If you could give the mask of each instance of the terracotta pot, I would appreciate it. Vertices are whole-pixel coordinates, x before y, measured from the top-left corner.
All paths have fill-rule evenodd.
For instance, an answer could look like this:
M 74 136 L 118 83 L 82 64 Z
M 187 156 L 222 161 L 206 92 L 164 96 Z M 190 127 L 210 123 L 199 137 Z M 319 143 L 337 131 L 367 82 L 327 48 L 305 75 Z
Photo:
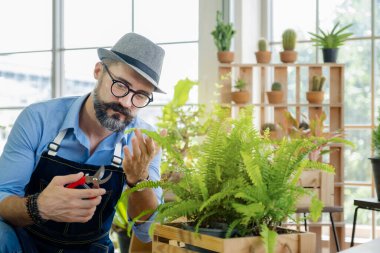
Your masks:
M 228 51 L 221 51 L 217 53 L 218 61 L 221 63 L 229 63 L 233 62 L 234 58 L 234 52 Z
M 283 102 L 283 99 L 284 95 L 283 91 L 270 91 L 266 92 L 268 100 L 269 103 L 274 104 L 278 104 Z
M 273 54 L 269 51 L 259 51 L 255 53 L 256 57 L 257 63 L 261 63 L 266 64 L 270 63 L 271 59 L 271 54 Z
M 237 104 L 244 104 L 248 102 L 249 102 L 250 96 L 249 97 L 250 93 L 247 91 L 234 91 L 236 92 L 232 92 L 232 100 Z
M 322 103 L 324 99 L 324 92 L 322 91 L 310 91 L 306 93 L 306 97 L 309 102 L 309 103 L 314 104 L 322 104 Z
M 297 52 L 292 50 L 286 50 L 282 52 L 280 52 L 280 60 L 284 63 L 293 63 L 297 60 L 297 56 L 298 56 Z

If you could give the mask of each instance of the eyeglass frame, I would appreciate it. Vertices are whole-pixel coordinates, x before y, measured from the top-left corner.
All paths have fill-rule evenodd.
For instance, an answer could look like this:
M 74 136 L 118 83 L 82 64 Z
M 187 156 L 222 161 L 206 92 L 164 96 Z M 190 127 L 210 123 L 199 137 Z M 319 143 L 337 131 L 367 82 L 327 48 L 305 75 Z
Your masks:
M 109 69 L 107 65 L 103 62 L 101 62 L 112 81 L 111 90 L 112 95 L 118 98 L 122 98 L 126 96 L 131 92 L 133 93 L 132 97 L 131 98 L 131 103 L 137 108 L 143 108 L 150 104 L 153 100 L 153 93 L 149 94 L 152 96 L 150 98 L 149 95 L 148 95 L 140 91 L 136 91 L 129 87 L 130 85 L 127 84 L 122 81 L 115 79 L 114 78 Z M 115 95 L 113 91 L 113 87 L 116 83 L 120 83 L 125 86 L 127 90 L 125 94 L 121 96 Z M 148 99 L 146 105 L 142 106 L 136 106 L 133 101 L 133 97 L 136 95 L 143 95 L 147 97 Z

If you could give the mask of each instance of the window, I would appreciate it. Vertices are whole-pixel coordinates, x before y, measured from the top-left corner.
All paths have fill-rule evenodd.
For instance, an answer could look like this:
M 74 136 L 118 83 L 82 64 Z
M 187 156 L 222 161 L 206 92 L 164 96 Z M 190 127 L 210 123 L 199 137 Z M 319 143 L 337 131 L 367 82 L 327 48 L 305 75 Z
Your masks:
M 99 47 L 110 48 L 121 36 L 128 32 L 137 32 L 158 43 L 165 49 L 166 53 L 160 81 L 160 85 L 168 94 L 155 94 L 154 103 L 141 111 L 140 115 L 150 123 L 154 124 L 164 104 L 170 100 L 174 92 L 173 88 L 177 81 L 184 78 L 198 79 L 198 1 L 190 0 L 177 1 L 173 0 L 94 0 L 72 1 L 65 0 L 62 5 L 65 11 L 54 13 L 52 3 L 60 3 L 60 0 L 38 0 L 31 2 L 19 0 L 0 2 L 0 27 L 3 34 L 0 45 L 0 154 L 3 148 L 7 135 L 12 124 L 22 109 L 29 104 L 59 96 L 82 95 L 93 90 L 95 83 L 93 72 L 95 64 L 99 59 L 95 50 Z M 51 78 L 52 69 L 57 69 L 52 64 L 52 56 L 55 52 L 62 55 L 63 63 L 58 65 L 59 72 L 63 74 L 63 83 L 59 85 Z M 53 51 L 53 34 L 62 34 L 61 50 Z M 52 33 L 53 19 L 58 20 L 64 29 L 56 28 Z M 192 96 L 192 102 L 198 102 L 197 96 Z M 58 95 L 53 95 L 55 90 L 59 90 Z
M 317 32 L 317 26 L 324 30 L 330 30 L 338 21 L 342 25 L 353 24 L 349 31 L 354 33 L 353 39 L 349 40 L 344 46 L 339 49 L 338 63 L 345 63 L 345 121 L 346 137 L 357 145 L 356 149 L 345 149 L 344 201 L 346 229 L 346 241 L 350 240 L 354 208 L 352 199 L 370 197 L 374 192 L 372 180 L 371 162 L 367 159 L 372 156 L 369 143 L 371 143 L 371 130 L 376 122 L 377 109 L 379 105 L 379 75 L 380 59 L 379 55 L 380 41 L 379 16 L 380 2 L 367 0 L 317 0 L 313 1 L 291 0 L 286 1 L 272 0 L 271 18 L 272 32 L 272 44 L 276 55 L 281 50 L 281 33 L 288 28 L 294 28 L 297 32 L 299 41 L 296 48 L 299 55 L 299 63 L 323 62 L 321 50 L 314 47 L 307 32 Z M 379 236 L 371 233 L 380 229 L 376 225 L 378 218 L 375 213 L 374 220 L 371 215 L 360 217 L 357 224 L 360 231 L 355 238 L 355 242 L 363 242 Z M 280 62 L 277 56 L 274 61 Z M 372 21 L 375 27 L 371 27 Z M 298 6 L 292 9 L 291 6 Z

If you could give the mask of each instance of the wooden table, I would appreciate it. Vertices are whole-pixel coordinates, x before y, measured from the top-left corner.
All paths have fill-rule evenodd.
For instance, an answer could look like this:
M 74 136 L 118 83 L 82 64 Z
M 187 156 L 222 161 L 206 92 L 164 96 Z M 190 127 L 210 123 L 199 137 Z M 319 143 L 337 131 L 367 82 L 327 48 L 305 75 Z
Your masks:
M 380 252 L 380 238 L 378 238 L 371 241 L 354 247 L 341 251 L 343 253 L 376 253 Z

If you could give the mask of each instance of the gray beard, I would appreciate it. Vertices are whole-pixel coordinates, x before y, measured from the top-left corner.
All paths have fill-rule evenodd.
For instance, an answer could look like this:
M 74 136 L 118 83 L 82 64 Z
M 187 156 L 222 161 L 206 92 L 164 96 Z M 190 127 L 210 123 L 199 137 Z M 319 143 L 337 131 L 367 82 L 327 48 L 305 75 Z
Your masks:
M 124 131 L 127 126 L 131 123 L 134 118 L 131 113 L 129 109 L 123 107 L 118 103 L 113 102 L 107 103 L 100 100 L 97 93 L 97 88 L 93 92 L 93 101 L 94 107 L 96 114 L 97 119 L 103 127 L 111 131 L 115 132 L 119 132 Z M 119 114 L 113 114 L 110 116 L 107 115 L 108 108 L 125 116 L 125 120 L 120 120 Z

